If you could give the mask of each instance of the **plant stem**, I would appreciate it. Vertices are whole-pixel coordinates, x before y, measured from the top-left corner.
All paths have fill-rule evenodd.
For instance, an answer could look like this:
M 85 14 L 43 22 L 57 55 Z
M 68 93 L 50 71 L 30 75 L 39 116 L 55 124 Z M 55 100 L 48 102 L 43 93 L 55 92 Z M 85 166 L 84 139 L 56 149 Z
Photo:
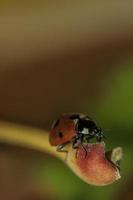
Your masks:
M 84 156 L 84 152 L 81 144 L 78 148 L 78 153 L 76 157 L 77 150 L 73 148 L 71 144 L 69 144 L 64 148 L 67 150 L 67 154 L 66 153 L 57 152 L 55 147 L 53 147 L 49 144 L 49 140 L 48 139 L 49 134 L 48 132 L 41 129 L 37 129 L 35 128 L 18 125 L 12 123 L 2 122 L 1 120 L 0 125 L 0 142 L 3 142 L 10 145 L 15 145 L 32 149 L 53 155 L 61 159 L 71 168 L 73 172 L 83 180 L 89 184 L 96 185 L 100 186 L 110 184 L 119 179 L 120 177 L 119 171 L 117 167 L 110 162 L 106 159 L 105 152 L 105 146 L 104 142 L 100 143 L 87 143 L 86 146 L 89 152 L 86 158 Z M 115 162 L 118 160 L 120 160 L 122 156 L 122 152 L 121 148 L 117 148 L 117 149 L 112 150 L 113 160 Z M 67 159 L 66 160 L 66 155 L 67 155 Z
M 48 138 L 49 134 L 48 131 L 47 131 L 40 129 L 29 127 L 21 125 L 17 125 L 14 123 L 10 123 L 1 121 L 0 124 L 0 142 L 6 143 L 6 144 L 19 146 L 28 148 L 32 149 L 53 155 L 60 158 L 60 159 L 64 159 L 64 154 L 59 153 L 57 152 L 55 147 L 53 147 L 49 144 L 49 140 Z

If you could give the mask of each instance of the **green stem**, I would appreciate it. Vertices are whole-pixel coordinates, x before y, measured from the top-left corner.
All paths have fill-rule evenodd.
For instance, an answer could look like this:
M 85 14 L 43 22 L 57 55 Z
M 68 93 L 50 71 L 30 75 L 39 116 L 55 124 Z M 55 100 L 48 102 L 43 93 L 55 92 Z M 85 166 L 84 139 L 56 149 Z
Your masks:
M 53 155 L 59 157 L 60 159 L 64 159 L 64 155 L 57 152 L 55 147 L 52 147 L 50 146 L 48 137 L 49 135 L 48 131 L 47 131 L 40 129 L 30 127 L 19 125 L 12 123 L 2 122 L 1 120 L 0 125 L 0 142 L 6 143 L 11 145 L 15 145 L 32 149 Z

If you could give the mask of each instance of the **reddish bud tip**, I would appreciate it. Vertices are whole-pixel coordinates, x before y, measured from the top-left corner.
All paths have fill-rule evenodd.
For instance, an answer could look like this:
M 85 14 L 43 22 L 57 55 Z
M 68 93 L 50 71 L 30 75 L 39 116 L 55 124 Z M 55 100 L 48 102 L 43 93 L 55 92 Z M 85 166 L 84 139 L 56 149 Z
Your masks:
M 107 158 L 105 151 L 105 145 L 103 142 L 101 143 L 84 144 L 85 150 L 81 144 L 77 150 L 72 149 L 69 149 L 67 159 L 68 164 L 76 174 L 89 184 L 100 186 L 105 185 L 111 184 L 112 183 L 120 178 L 120 175 L 118 165 L 116 165 L 117 161 L 121 159 L 122 155 L 122 153 L 121 148 L 117 148 L 110 151 L 110 158 Z M 87 155 L 86 153 L 87 150 Z

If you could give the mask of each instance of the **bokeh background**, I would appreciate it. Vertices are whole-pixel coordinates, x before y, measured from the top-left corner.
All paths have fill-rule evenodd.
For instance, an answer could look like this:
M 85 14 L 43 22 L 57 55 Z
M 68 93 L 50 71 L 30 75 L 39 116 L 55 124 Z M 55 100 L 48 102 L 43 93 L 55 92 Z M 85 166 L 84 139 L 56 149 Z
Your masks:
M 117 182 L 109 186 L 103 187 L 96 187 L 88 185 L 75 176 L 63 163 L 55 158 L 36 151 L 8 145 L 0 143 L 0 200 L 40 200 L 47 199 L 54 200 L 59 199 L 68 200 L 86 200 L 90 199 L 95 200 L 129 200 L 133 199 L 133 147 L 132 149 L 133 141 L 133 2 L 129 0 L 96 1 L 86 0 L 79 1 L 41 0 L 36 1 L 32 0 L 21 1 L 11 0 L 0 0 L 0 119 L 3 120 L 46 129 L 50 129 L 51 123 L 55 119 L 62 113 L 67 112 L 78 112 L 87 113 L 97 121 L 103 128 L 107 138 L 106 142 L 107 150 L 120 145 L 124 150 L 124 156 L 121 165 L 121 172 L 122 178 Z

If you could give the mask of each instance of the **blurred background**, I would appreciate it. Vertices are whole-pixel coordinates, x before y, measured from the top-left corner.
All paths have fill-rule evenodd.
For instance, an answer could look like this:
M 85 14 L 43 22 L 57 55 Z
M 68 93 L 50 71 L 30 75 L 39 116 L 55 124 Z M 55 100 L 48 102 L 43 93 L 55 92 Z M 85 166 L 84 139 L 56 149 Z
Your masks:
M 107 139 L 106 144 L 107 150 L 120 145 L 124 150 L 124 156 L 121 167 L 121 172 L 122 178 L 117 182 L 109 186 L 103 187 L 97 187 L 88 185 L 82 181 L 69 170 L 62 162 L 55 158 L 39 152 L 5 144 L 0 143 L 0 199 L 3 200 L 50 200 L 62 199 L 65 200 L 86 200 L 90 199 L 95 200 L 129 200 L 133 199 L 133 147 L 133 52 L 133 2 L 129 0 L 96 1 L 86 0 L 79 1 L 41 0 L 18 0 L 0 0 L 0 119 L 3 120 L 46 129 L 50 129 L 52 121 L 58 117 L 61 113 L 68 112 L 79 112 L 86 113 L 96 120 L 104 130 Z

